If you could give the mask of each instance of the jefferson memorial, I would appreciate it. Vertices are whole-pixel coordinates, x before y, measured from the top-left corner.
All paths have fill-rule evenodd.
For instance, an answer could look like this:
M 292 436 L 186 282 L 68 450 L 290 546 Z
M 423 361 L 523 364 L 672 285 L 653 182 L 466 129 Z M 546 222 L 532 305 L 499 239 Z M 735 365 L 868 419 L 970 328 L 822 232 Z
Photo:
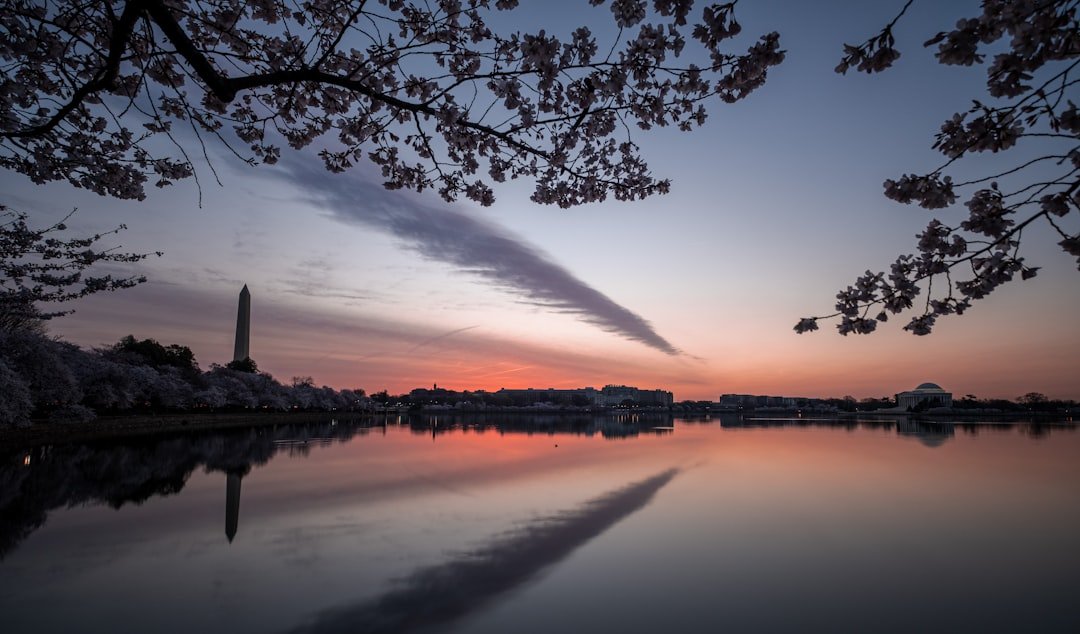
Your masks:
M 940 386 L 934 383 L 923 383 L 913 390 L 901 392 L 896 394 L 897 409 L 906 410 L 925 403 L 925 407 L 952 407 L 952 393 L 944 391 Z

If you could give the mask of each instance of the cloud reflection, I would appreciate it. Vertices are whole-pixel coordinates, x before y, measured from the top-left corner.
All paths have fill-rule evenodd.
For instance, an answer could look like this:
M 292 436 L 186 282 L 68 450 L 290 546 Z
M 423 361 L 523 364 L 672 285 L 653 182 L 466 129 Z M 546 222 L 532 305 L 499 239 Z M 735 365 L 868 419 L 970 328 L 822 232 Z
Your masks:
M 370 601 L 358 605 L 332 609 L 318 615 L 312 622 L 292 632 L 318 634 L 365 632 L 369 633 L 414 631 L 451 622 L 489 604 L 495 599 L 523 585 L 617 523 L 648 505 L 655 494 L 678 473 L 678 469 L 671 469 L 586 502 L 577 509 L 536 521 L 496 539 L 493 543 L 480 549 L 462 554 L 443 564 L 421 569 L 404 579 L 398 587 Z

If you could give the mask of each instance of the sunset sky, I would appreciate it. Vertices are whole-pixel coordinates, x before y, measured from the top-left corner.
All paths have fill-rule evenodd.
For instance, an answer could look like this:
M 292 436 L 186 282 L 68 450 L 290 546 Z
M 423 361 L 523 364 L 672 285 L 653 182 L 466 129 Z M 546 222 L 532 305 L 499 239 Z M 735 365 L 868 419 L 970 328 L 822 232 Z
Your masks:
M 910 253 L 931 214 L 884 198 L 881 182 L 905 173 L 931 171 L 942 159 L 930 146 L 942 121 L 985 96 L 985 68 L 941 67 L 921 42 L 978 11 L 978 2 L 916 3 L 895 30 L 903 55 L 895 69 L 881 75 L 835 74 L 844 42 L 861 42 L 891 19 L 903 2 L 759 0 L 738 4 L 742 49 L 762 33 L 779 30 L 787 57 L 757 93 L 737 104 L 710 103 L 710 120 L 698 131 L 655 130 L 636 136 L 655 174 L 673 179 L 672 193 L 633 203 L 608 202 L 563 210 L 530 202 L 531 182 L 497 186 L 495 206 L 444 203 L 435 193 L 389 192 L 370 164 L 336 175 L 324 171 L 313 152 L 284 149 L 281 165 L 249 168 L 219 147 L 209 148 L 222 185 L 202 166 L 202 202 L 191 179 L 137 202 L 106 199 L 61 183 L 39 186 L 13 172 L 0 172 L 3 201 L 43 225 L 79 208 L 69 225 L 78 233 L 128 226 L 115 242 L 132 251 L 165 251 L 137 267 L 150 281 L 136 289 L 80 301 L 75 314 L 50 323 L 51 332 L 86 347 L 110 344 L 127 334 L 191 346 L 203 367 L 231 360 L 237 294 L 246 282 L 252 293 L 252 358 L 278 379 L 310 374 L 318 384 L 400 392 L 434 383 L 452 389 L 595 386 L 616 383 L 673 390 L 676 399 L 713 399 L 730 392 L 799 396 L 884 396 L 931 380 L 958 395 L 1013 398 L 1034 390 L 1059 398 L 1080 398 L 1080 279 L 1075 262 L 1041 225 L 1024 234 L 1024 254 L 1041 270 L 1034 280 L 1010 283 L 961 317 L 944 317 L 930 336 L 916 337 L 900 330 L 907 318 L 897 316 L 873 335 L 840 337 L 829 322 L 817 333 L 796 335 L 791 328 L 800 317 L 831 313 L 836 293 L 866 269 L 883 270 L 901 253 Z M 522 1 L 524 7 L 499 17 L 512 28 L 545 28 L 562 37 L 584 22 L 598 32 L 611 28 L 609 9 L 590 7 L 584 0 Z M 1017 161 L 1010 153 L 964 160 L 953 178 L 982 175 Z M 966 210 L 959 204 L 936 215 L 947 224 L 958 224 Z

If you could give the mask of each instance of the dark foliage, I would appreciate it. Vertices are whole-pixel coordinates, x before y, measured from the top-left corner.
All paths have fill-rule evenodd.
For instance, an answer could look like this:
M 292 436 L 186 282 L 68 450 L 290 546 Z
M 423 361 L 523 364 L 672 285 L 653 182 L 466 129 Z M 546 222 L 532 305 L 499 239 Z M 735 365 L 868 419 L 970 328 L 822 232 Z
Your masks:
M 88 275 L 88 269 L 103 263 L 134 263 L 145 259 L 149 254 L 123 253 L 117 247 L 103 248 L 98 245 L 102 239 L 126 229 L 123 225 L 109 232 L 79 237 L 64 236 L 71 214 L 55 224 L 39 228 L 30 227 L 27 214 L 0 205 L 0 329 L 9 331 L 20 330 L 40 330 L 41 321 L 68 314 L 70 310 L 41 308 L 45 306 L 60 304 L 97 293 L 129 288 L 146 281 L 144 276 Z
M 234 360 L 227 363 L 225 367 L 233 371 L 254 374 L 258 373 L 258 368 L 256 363 L 251 357 L 247 357 L 241 360 Z

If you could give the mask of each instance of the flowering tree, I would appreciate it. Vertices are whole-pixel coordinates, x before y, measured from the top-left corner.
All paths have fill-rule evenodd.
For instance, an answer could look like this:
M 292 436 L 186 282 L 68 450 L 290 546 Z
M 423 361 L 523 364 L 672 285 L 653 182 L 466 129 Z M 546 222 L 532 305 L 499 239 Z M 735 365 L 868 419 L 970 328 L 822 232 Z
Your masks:
M 765 82 L 769 68 L 784 60 L 777 33 L 765 34 L 742 53 L 728 49 L 741 27 L 733 15 L 736 1 L 704 5 L 690 0 L 587 0 L 612 21 L 618 33 L 604 42 L 584 25 L 563 39 L 544 32 L 500 30 L 497 12 L 516 10 L 518 0 L 257 0 L 88 0 L 80 3 L 0 0 L 0 164 L 42 183 L 61 179 L 103 195 L 140 199 L 148 181 L 159 187 L 196 175 L 192 153 L 207 157 L 204 141 L 217 141 L 252 164 L 278 161 L 281 142 L 298 149 L 315 144 L 327 169 L 339 172 L 366 160 L 380 167 L 387 188 L 436 189 L 447 202 L 463 196 L 486 205 L 494 201 L 491 183 L 518 178 L 533 179 L 533 201 L 565 207 L 607 199 L 633 200 L 668 191 L 669 181 L 654 176 L 633 140 L 635 133 L 662 125 L 690 131 L 705 122 L 710 101 L 738 102 Z M 929 174 L 908 174 L 884 184 L 887 197 L 933 210 L 950 206 L 963 195 L 970 217 L 954 228 L 935 219 L 919 237 L 918 252 L 899 257 L 889 272 L 868 272 L 839 294 L 835 314 L 799 320 L 795 331 L 817 330 L 819 318 L 839 317 L 840 333 L 870 333 L 891 315 L 911 309 L 925 289 L 921 312 L 904 327 L 917 334 L 928 334 L 939 316 L 961 312 L 1012 277 L 1031 278 L 1038 270 L 1018 254 L 1023 230 L 1034 223 L 1047 223 L 1060 234 L 1062 249 L 1080 258 L 1080 238 L 1066 225 L 1077 217 L 1080 117 L 1071 99 L 1080 44 L 1075 0 L 984 0 L 982 13 L 929 40 L 942 64 L 981 65 L 988 48 L 1006 46 L 988 65 L 989 98 L 946 121 L 933 144 L 947 159 Z M 838 71 L 882 72 L 900 57 L 891 31 L 913 2 L 908 0 L 894 20 L 863 44 L 846 46 Z M 957 183 L 947 173 L 958 161 L 985 151 L 1017 154 L 1014 167 Z
M 929 209 L 947 208 L 964 196 L 968 217 L 954 228 L 934 218 L 918 237 L 917 253 L 899 256 L 887 273 L 868 271 L 837 295 L 836 314 L 801 319 L 794 328 L 800 333 L 818 329 L 818 320 L 839 317 L 839 333 L 871 333 L 891 315 L 913 308 L 925 287 L 925 298 L 904 329 L 918 335 L 929 334 L 939 316 L 963 313 L 971 304 L 1017 276 L 1025 280 L 1035 276 L 1038 270 L 1019 255 L 1023 231 L 1035 223 L 1046 223 L 1060 236 L 1059 246 L 1080 261 L 1080 237 L 1074 224 L 1080 213 L 1080 114 L 1070 96 L 1075 96 L 1080 55 L 1080 26 L 1076 0 L 983 0 L 981 15 L 959 21 L 954 29 L 934 35 L 925 46 L 937 46 L 937 58 L 941 64 L 970 66 L 984 63 L 986 50 L 1006 39 L 1004 50 L 994 55 L 987 68 L 988 101 L 974 101 L 971 109 L 946 119 L 933 144 L 947 159 L 927 174 L 907 174 L 883 184 L 887 198 Z M 852 68 L 869 73 L 883 71 L 899 58 L 891 30 L 914 1 L 908 0 L 896 17 L 880 33 L 859 45 L 845 45 L 844 56 L 835 70 L 841 74 Z M 1009 168 L 956 183 L 946 172 L 961 160 L 985 152 L 1009 152 L 1017 157 Z
M 777 33 L 766 34 L 741 55 L 726 51 L 727 42 L 742 30 L 733 13 L 736 2 L 707 5 L 691 17 L 694 0 L 588 0 L 591 5 L 607 5 L 619 35 L 603 43 L 584 25 L 562 40 L 543 31 L 498 33 L 492 28 L 493 12 L 515 9 L 518 0 L 440 0 L 428 2 L 333 0 L 262 1 L 222 0 L 90 0 L 78 3 L 4 0 L 0 4 L 0 54 L 6 73 L 0 88 L 0 164 L 42 183 L 60 179 L 107 196 L 142 199 L 147 179 L 161 187 L 195 174 L 188 146 L 213 137 L 250 162 L 275 163 L 281 140 L 298 149 L 319 142 L 326 169 L 338 172 L 367 159 L 380 167 L 387 188 L 435 189 L 448 201 L 463 196 L 486 205 L 495 199 L 489 183 L 527 176 L 535 181 L 533 201 L 565 207 L 608 198 L 631 200 L 667 191 L 670 182 L 654 177 L 632 139 L 634 131 L 672 125 L 687 131 L 704 123 L 708 101 L 736 102 L 764 83 L 768 68 L 783 61 Z M 689 40 L 698 51 L 682 55 Z
M 99 263 L 140 261 L 149 255 L 118 252 L 115 248 L 103 249 L 96 247 L 100 240 L 125 228 L 121 226 L 110 232 L 82 237 L 62 237 L 70 214 L 59 222 L 42 228 L 34 228 L 29 225 L 27 214 L 0 206 L 0 330 L 10 331 L 33 328 L 41 322 L 71 312 L 67 310 L 42 311 L 39 305 L 58 304 L 99 292 L 129 288 L 146 280 L 141 276 L 85 275 L 88 269 Z

